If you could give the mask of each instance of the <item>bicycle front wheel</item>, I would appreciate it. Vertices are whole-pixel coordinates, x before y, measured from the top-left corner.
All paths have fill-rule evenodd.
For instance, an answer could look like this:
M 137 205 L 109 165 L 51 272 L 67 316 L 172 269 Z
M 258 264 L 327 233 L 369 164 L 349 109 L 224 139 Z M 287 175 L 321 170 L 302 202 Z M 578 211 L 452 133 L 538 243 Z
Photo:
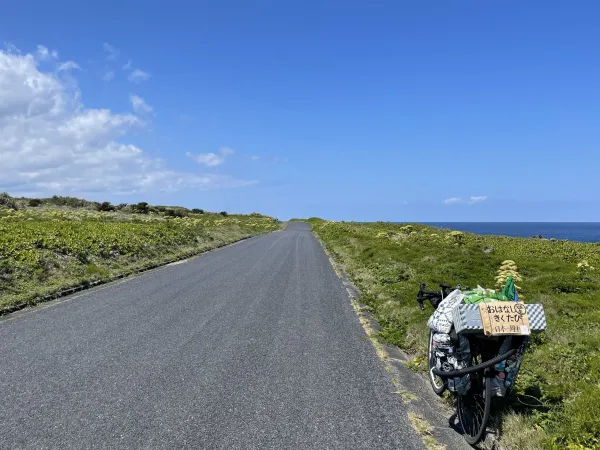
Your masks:
M 432 370 L 435 366 L 436 359 L 433 342 L 433 337 L 434 333 L 431 329 L 429 332 L 428 355 L 428 372 L 429 380 L 434 392 L 438 395 L 440 395 L 444 392 L 446 387 L 443 379 L 437 375 L 433 374 Z
M 484 437 L 489 419 L 492 400 L 492 395 L 491 384 L 489 380 L 482 371 L 470 374 L 471 380 L 471 386 L 466 395 L 459 395 L 457 401 L 458 417 L 464 433 L 465 440 L 471 445 L 475 445 Z M 474 364 L 480 364 L 480 361 Z

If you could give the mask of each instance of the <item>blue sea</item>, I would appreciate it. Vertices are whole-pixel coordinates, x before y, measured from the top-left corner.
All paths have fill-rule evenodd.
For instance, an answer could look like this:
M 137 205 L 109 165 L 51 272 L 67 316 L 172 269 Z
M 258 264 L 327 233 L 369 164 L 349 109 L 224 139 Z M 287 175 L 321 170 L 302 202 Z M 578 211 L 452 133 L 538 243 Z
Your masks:
M 600 223 L 586 222 L 579 223 L 573 222 L 542 222 L 538 223 L 532 222 L 436 222 L 434 223 L 424 223 L 428 225 L 479 234 L 490 235 L 500 235 L 516 237 L 531 237 L 541 235 L 545 238 L 565 239 L 570 241 L 591 242 L 600 242 Z

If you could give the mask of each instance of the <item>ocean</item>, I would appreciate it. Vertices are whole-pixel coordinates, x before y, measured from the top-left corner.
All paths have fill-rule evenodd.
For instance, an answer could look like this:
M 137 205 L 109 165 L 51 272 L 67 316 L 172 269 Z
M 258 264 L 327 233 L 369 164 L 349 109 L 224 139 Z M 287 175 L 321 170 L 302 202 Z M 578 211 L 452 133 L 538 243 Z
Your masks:
M 588 222 L 566 222 L 562 223 L 558 222 L 477 222 L 432 222 L 424 224 L 428 225 L 461 231 L 487 235 L 500 235 L 516 237 L 531 237 L 541 235 L 545 238 L 565 239 L 570 241 L 591 242 L 600 242 L 600 223 Z

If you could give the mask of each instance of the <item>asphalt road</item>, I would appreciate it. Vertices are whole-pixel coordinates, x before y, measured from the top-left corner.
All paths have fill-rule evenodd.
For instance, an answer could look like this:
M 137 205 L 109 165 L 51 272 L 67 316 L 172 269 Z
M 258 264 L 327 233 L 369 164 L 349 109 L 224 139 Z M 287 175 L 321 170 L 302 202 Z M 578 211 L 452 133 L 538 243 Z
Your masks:
M 191 260 L 75 295 L 56 303 L 0 319 L 0 449 L 192 448 L 221 449 L 421 449 L 421 440 L 412 429 L 391 381 L 365 335 L 344 289 L 307 224 L 294 223 L 284 231 L 254 238 Z

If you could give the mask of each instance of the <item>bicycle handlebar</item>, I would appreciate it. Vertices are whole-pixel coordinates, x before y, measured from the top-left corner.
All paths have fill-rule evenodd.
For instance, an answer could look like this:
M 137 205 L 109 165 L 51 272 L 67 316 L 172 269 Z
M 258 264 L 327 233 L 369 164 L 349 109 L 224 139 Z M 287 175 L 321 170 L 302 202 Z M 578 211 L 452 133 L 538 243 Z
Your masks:
M 426 291 L 425 288 L 425 284 L 426 283 L 422 282 L 420 284 L 420 288 L 418 296 L 428 295 L 431 296 L 440 296 L 443 294 L 439 291 Z M 446 286 L 448 285 L 441 284 L 440 285 L 444 290 L 445 291 L 447 287 Z
M 429 300 L 435 310 L 439 304 L 447 294 L 447 290 L 451 286 L 441 283 L 440 286 L 442 291 L 429 291 L 425 290 L 425 283 L 420 281 L 420 287 L 419 291 L 417 295 L 417 300 L 419 304 L 420 309 L 424 312 L 424 301 Z
M 435 310 L 439 304 L 449 293 L 448 291 L 453 288 L 449 285 L 444 283 L 440 283 L 441 291 L 429 291 L 425 290 L 425 283 L 420 281 L 420 287 L 419 291 L 417 295 L 417 301 L 419 302 L 419 306 L 421 310 L 425 310 L 423 304 L 425 300 L 429 300 L 434 308 Z M 462 287 L 459 283 L 456 287 L 456 289 L 462 289 Z M 466 290 L 470 289 L 467 285 Z

